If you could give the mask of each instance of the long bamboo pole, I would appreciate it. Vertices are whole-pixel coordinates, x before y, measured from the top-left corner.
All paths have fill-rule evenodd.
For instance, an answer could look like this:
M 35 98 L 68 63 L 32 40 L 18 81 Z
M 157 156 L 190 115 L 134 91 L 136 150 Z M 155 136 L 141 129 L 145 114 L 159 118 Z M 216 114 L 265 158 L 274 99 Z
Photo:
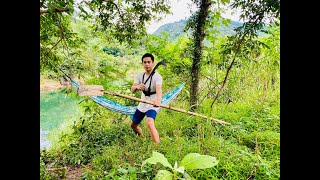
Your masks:
M 164 105 L 160 104 L 159 107 L 160 107 L 172 110 L 179 112 L 186 113 L 190 115 L 198 116 L 204 118 L 212 120 L 212 121 L 224 124 L 230 125 L 230 123 L 217 119 L 210 117 L 206 116 L 193 112 L 177 108 L 166 105 Z M 138 101 L 144 103 L 150 104 L 152 105 L 155 104 L 151 101 L 144 100 L 134 97 L 117 93 L 113 92 L 103 91 L 103 93 L 111 95 L 125 98 Z

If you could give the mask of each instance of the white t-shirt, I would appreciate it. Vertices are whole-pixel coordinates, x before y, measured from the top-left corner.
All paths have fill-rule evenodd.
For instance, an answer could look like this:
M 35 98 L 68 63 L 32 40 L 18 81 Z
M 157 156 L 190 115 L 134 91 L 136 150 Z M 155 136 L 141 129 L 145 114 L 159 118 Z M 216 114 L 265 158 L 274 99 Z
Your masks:
M 148 90 L 151 78 L 152 78 L 151 85 L 151 91 L 149 92 L 155 92 L 156 90 L 156 85 L 158 84 L 162 85 L 162 79 L 161 75 L 156 72 L 155 72 L 153 76 L 145 83 L 145 88 L 146 92 Z M 139 111 L 144 112 L 149 111 L 147 110 L 153 109 L 158 113 L 160 109 L 160 107 L 154 107 L 153 105 L 140 102 L 137 108 Z M 137 74 L 134 79 L 134 83 L 136 84 L 140 84 L 145 82 L 143 82 L 142 81 L 143 75 L 144 73 L 144 80 L 143 81 L 146 81 L 149 76 L 144 72 Z M 154 101 L 157 97 L 156 93 L 149 96 L 145 96 L 143 92 L 141 90 L 141 99 L 150 101 Z

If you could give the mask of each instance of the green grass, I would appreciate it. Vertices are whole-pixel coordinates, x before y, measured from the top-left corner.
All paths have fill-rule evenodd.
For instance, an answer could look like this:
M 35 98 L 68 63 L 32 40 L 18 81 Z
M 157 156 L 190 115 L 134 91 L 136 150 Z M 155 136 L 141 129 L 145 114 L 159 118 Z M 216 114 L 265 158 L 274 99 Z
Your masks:
M 265 93 L 260 93 L 253 88 L 248 88 L 243 92 L 246 96 L 239 98 L 228 104 L 218 100 L 213 107 L 213 117 L 230 123 L 232 125 L 221 125 L 208 120 L 178 112 L 162 109 L 156 118 L 155 125 L 159 132 L 161 141 L 159 145 L 154 145 L 148 132 L 144 119 L 140 125 L 146 136 L 144 139 L 136 136 L 130 127 L 130 118 L 102 107 L 88 98 L 80 104 L 85 112 L 73 122 L 66 124 L 64 129 L 56 133 L 57 137 L 52 149 L 41 151 L 40 157 L 41 161 L 41 178 L 51 176 L 45 167 L 49 166 L 54 167 L 74 166 L 82 169 L 82 179 L 152 179 L 163 166 L 159 164 L 141 167 L 142 162 L 151 156 L 153 151 L 161 153 L 167 158 L 170 164 L 180 160 L 189 153 L 196 153 L 216 157 L 219 163 L 212 168 L 196 170 L 187 170 L 188 174 L 194 179 L 280 179 L 280 105 L 279 92 L 266 89 Z M 212 100 L 206 98 L 196 112 L 205 115 L 209 114 Z M 177 99 L 170 105 L 183 109 L 187 109 L 189 101 L 181 101 Z

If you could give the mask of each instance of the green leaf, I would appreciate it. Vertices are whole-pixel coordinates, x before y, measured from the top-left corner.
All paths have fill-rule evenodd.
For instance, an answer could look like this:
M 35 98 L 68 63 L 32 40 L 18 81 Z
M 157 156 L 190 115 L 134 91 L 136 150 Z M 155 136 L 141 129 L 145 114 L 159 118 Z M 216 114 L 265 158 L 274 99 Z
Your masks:
M 154 164 L 158 163 L 158 162 L 162 164 L 163 166 L 168 167 L 172 169 L 173 169 L 173 168 L 166 158 L 165 158 L 163 154 L 157 152 L 153 152 L 152 156 L 144 161 L 143 160 L 142 166 L 143 166 L 147 163 Z
M 172 180 L 173 178 L 173 174 L 170 172 L 166 170 L 159 170 L 155 178 L 157 180 Z
M 123 168 L 119 168 L 118 171 L 124 174 L 127 174 L 128 172 L 129 171 Z
M 227 27 L 229 27 L 227 26 L 231 23 L 231 19 L 223 19 L 222 22 L 223 25 Z
M 180 166 L 182 166 L 186 169 L 201 169 L 210 168 L 218 164 L 218 160 L 214 157 L 207 155 L 201 155 L 197 153 L 191 153 L 189 154 L 183 158 L 180 164 Z

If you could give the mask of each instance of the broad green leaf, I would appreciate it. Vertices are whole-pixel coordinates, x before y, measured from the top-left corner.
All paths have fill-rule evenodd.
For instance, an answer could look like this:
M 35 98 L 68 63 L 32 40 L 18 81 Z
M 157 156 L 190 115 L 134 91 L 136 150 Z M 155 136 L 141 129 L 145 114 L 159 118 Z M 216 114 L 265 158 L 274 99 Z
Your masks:
M 158 162 L 162 164 L 163 166 L 168 167 L 172 169 L 173 169 L 173 168 L 166 158 L 165 158 L 163 154 L 157 152 L 153 152 L 152 156 L 144 161 L 143 160 L 142 166 L 143 166 L 147 163 L 154 164 L 158 163 Z
M 210 168 L 218 164 L 218 160 L 214 157 L 207 155 L 201 155 L 197 153 L 191 153 L 187 155 L 181 160 L 180 166 L 182 166 L 186 169 L 201 169 Z
M 173 178 L 173 174 L 170 172 L 166 170 L 159 170 L 155 178 L 157 180 L 172 180 Z

